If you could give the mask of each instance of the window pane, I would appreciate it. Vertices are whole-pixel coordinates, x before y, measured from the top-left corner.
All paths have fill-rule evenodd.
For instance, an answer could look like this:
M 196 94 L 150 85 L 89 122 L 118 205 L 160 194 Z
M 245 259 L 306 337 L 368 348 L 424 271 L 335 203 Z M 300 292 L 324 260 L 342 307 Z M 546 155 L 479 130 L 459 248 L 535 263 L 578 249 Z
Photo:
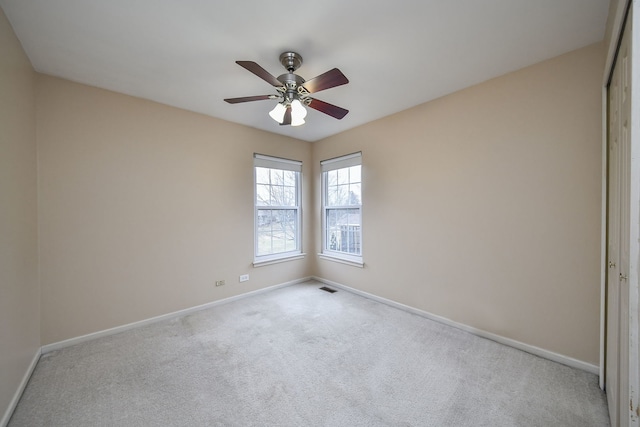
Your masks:
M 326 227 L 326 245 L 328 249 L 333 250 L 338 250 L 338 246 L 339 230 L 336 225 L 337 221 L 337 217 L 336 210 L 329 209 L 327 210 Z
M 272 235 L 273 211 L 266 209 L 260 209 L 257 213 L 257 222 L 258 220 L 257 229 L 257 255 L 264 255 L 272 253 Z
M 290 187 L 288 186 L 283 188 L 284 196 L 282 206 L 295 206 L 296 204 L 296 191 L 295 187 Z
M 287 251 L 296 249 L 296 243 L 295 243 L 297 232 L 296 215 L 297 217 L 296 210 L 278 210 L 275 216 L 277 219 L 272 225 L 273 246 L 272 253 L 286 252 Z
M 360 209 L 327 209 L 326 230 L 327 231 L 326 240 L 327 249 L 356 255 L 360 255 L 361 243 Z
M 361 209 L 358 208 L 354 209 L 345 209 L 343 210 L 344 214 L 345 224 L 352 226 L 360 226 L 361 219 L 360 216 L 360 210 Z
M 263 184 L 256 184 L 256 205 L 261 206 L 266 206 L 270 205 L 270 186 Z
M 282 218 L 281 211 L 274 211 L 274 221 L 272 224 L 272 240 L 273 244 L 271 253 L 285 252 L 285 242 L 284 231 L 285 223 L 283 223 Z
M 361 176 L 360 165 L 326 172 L 326 178 L 325 188 L 326 194 L 326 206 L 336 206 L 361 205 L 361 186 L 360 182 Z
M 284 173 L 284 180 L 283 184 L 287 186 L 295 186 L 296 184 L 296 172 L 286 170 L 288 171 L 283 171 Z
M 352 183 L 349 187 L 349 200 L 348 204 L 351 205 L 360 205 L 361 203 L 361 184 L 354 184 Z
M 335 206 L 337 205 L 338 197 L 338 187 L 336 186 L 329 186 L 327 190 L 327 200 L 326 202 L 328 206 Z
M 360 183 L 361 181 L 361 167 L 362 166 L 358 165 L 349 168 L 349 173 L 350 177 L 349 179 L 350 183 Z
M 359 254 L 360 250 L 360 220 L 359 209 L 346 209 L 341 211 L 339 224 L 340 230 L 340 239 L 341 243 L 340 250 L 352 254 Z
M 292 251 L 297 249 L 296 239 L 297 231 L 297 216 L 295 210 L 285 210 L 287 211 L 282 211 L 281 224 L 283 224 L 284 251 Z
M 274 185 L 283 185 L 284 183 L 284 170 L 272 169 L 270 169 L 271 175 L 271 184 Z
M 281 186 L 273 186 L 272 184 L 271 189 L 271 202 L 272 206 L 281 206 L 285 205 L 284 200 L 284 188 Z
M 327 172 L 327 185 L 329 186 L 333 186 L 337 185 L 337 170 L 332 170 Z
M 348 203 L 349 197 L 349 185 L 347 184 L 345 185 L 339 185 L 337 188 L 337 192 L 336 205 L 347 205 Z
M 266 255 L 292 251 L 298 249 L 297 240 L 297 209 L 289 210 L 258 210 L 258 233 L 257 255 Z
M 348 184 L 349 182 L 349 171 L 348 167 L 343 169 L 338 169 L 337 172 L 337 183 L 340 184 Z
M 263 184 L 269 184 L 269 170 L 271 169 L 260 167 L 256 167 L 256 183 Z
M 271 210 L 265 209 L 259 209 L 257 213 L 257 226 L 259 231 L 271 230 L 270 229 L 270 225 L 272 221 L 271 214 Z
M 267 255 L 271 253 L 271 232 L 262 232 L 258 234 L 257 256 Z

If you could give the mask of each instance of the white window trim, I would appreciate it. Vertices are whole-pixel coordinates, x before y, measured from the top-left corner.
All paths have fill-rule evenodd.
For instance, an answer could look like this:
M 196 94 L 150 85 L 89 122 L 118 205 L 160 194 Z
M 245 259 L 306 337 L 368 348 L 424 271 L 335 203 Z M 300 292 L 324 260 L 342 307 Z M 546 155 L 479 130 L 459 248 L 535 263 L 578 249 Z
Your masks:
M 321 260 L 322 259 L 339 263 L 361 268 L 365 267 L 362 257 L 348 257 L 347 255 L 340 253 L 335 253 L 331 251 L 325 251 L 327 252 L 317 254 Z
M 264 259 L 259 261 L 254 261 L 252 265 L 255 268 L 284 262 L 293 261 L 305 258 L 306 253 L 283 253 L 278 255 L 280 256 L 268 259 Z M 287 256 L 286 254 L 291 254 Z
M 351 154 L 321 161 L 321 221 L 322 225 L 321 234 L 321 243 L 322 245 L 321 252 L 318 254 L 319 258 L 361 268 L 364 268 L 363 248 L 364 244 L 363 228 L 361 225 L 360 234 L 360 255 L 354 255 L 327 249 L 326 234 L 326 191 L 327 185 L 325 172 L 333 170 L 345 168 L 353 166 L 362 165 L 362 152 L 357 152 Z M 363 207 L 362 202 L 359 206 L 361 224 L 363 215 Z M 329 209 L 337 209 L 341 208 L 340 206 L 333 206 Z M 354 208 L 351 204 L 342 208 Z
M 351 154 L 335 158 L 325 160 L 321 161 L 321 170 L 323 173 L 332 170 L 340 169 L 363 164 L 361 160 L 362 159 L 361 152 Z
M 254 156 L 254 169 L 256 166 L 260 167 L 278 169 L 295 171 L 302 173 L 302 162 L 300 161 L 286 159 L 263 155 L 255 153 Z
M 253 267 L 259 267 L 304 258 L 305 255 L 302 251 L 302 162 L 294 160 L 280 158 L 254 153 L 253 176 L 253 186 L 254 192 L 253 199 L 254 213 L 253 217 L 254 225 L 254 256 Z M 258 211 L 262 209 L 270 209 L 295 209 L 297 212 L 297 224 L 296 235 L 297 249 L 293 251 L 281 252 L 281 253 L 258 256 Z M 294 208 L 290 206 L 283 207 L 279 206 L 258 206 L 256 202 L 257 200 L 256 175 L 256 167 L 261 167 L 275 169 L 287 170 L 298 172 L 296 176 L 296 192 L 297 206 Z

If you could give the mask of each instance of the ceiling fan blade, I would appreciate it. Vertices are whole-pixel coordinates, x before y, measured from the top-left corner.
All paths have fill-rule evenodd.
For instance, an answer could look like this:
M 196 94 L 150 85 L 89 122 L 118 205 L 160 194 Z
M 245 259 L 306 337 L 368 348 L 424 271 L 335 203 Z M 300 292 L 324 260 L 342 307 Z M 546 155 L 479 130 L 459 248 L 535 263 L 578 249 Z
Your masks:
M 255 62 L 251 61 L 236 61 L 236 63 L 264 80 L 268 83 L 276 87 L 282 86 L 282 83 L 276 79 L 276 78 Z
M 305 82 L 302 86 L 310 93 L 314 93 L 331 88 L 349 83 L 349 81 L 339 69 L 335 68 Z
M 291 106 L 288 106 L 286 109 L 284 116 L 283 121 L 280 125 L 290 125 L 291 123 Z
M 323 101 L 316 99 L 312 98 L 310 103 L 308 105 L 309 107 L 324 113 L 333 117 L 339 120 L 343 118 L 350 111 L 345 109 Z
M 279 98 L 275 95 L 260 95 L 258 96 L 251 96 L 245 97 L 231 98 L 225 99 L 223 100 L 231 104 L 241 103 L 246 102 L 263 100 Z

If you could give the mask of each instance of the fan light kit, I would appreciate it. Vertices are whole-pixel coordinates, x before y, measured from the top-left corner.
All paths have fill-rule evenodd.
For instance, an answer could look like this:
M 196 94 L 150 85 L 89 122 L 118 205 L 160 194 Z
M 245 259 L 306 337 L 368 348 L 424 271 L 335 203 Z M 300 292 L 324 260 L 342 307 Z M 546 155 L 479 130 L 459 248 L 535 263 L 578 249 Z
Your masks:
M 236 61 L 236 63 L 261 78 L 275 87 L 277 94 L 253 96 L 237 98 L 228 98 L 223 100 L 231 104 L 270 99 L 277 99 L 278 103 L 269 113 L 270 117 L 281 125 L 299 126 L 305 123 L 305 118 L 307 114 L 306 106 L 324 113 L 340 120 L 347 114 L 348 110 L 311 97 L 310 94 L 349 83 L 349 81 L 339 69 L 335 68 L 324 73 L 308 81 L 294 73 L 302 63 L 302 57 L 294 52 L 285 52 L 280 55 L 280 62 L 288 72 L 276 78 L 255 62 L 249 61 Z

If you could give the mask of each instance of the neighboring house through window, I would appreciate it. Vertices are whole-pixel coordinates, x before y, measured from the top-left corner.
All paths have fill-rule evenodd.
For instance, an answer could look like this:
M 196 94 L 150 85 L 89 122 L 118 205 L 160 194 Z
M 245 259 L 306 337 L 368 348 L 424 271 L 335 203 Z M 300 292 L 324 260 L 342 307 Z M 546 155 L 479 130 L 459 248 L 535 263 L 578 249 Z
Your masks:
M 301 249 L 301 234 L 300 230 L 301 218 L 301 162 L 256 154 L 254 154 L 254 181 L 255 195 L 254 199 L 255 217 L 255 248 L 254 265 L 302 256 Z
M 342 261 L 359 266 L 363 266 L 362 255 L 362 212 L 361 171 L 361 153 L 355 153 L 347 156 L 321 161 L 322 179 L 322 202 L 323 206 L 322 221 L 323 250 L 321 256 Z

